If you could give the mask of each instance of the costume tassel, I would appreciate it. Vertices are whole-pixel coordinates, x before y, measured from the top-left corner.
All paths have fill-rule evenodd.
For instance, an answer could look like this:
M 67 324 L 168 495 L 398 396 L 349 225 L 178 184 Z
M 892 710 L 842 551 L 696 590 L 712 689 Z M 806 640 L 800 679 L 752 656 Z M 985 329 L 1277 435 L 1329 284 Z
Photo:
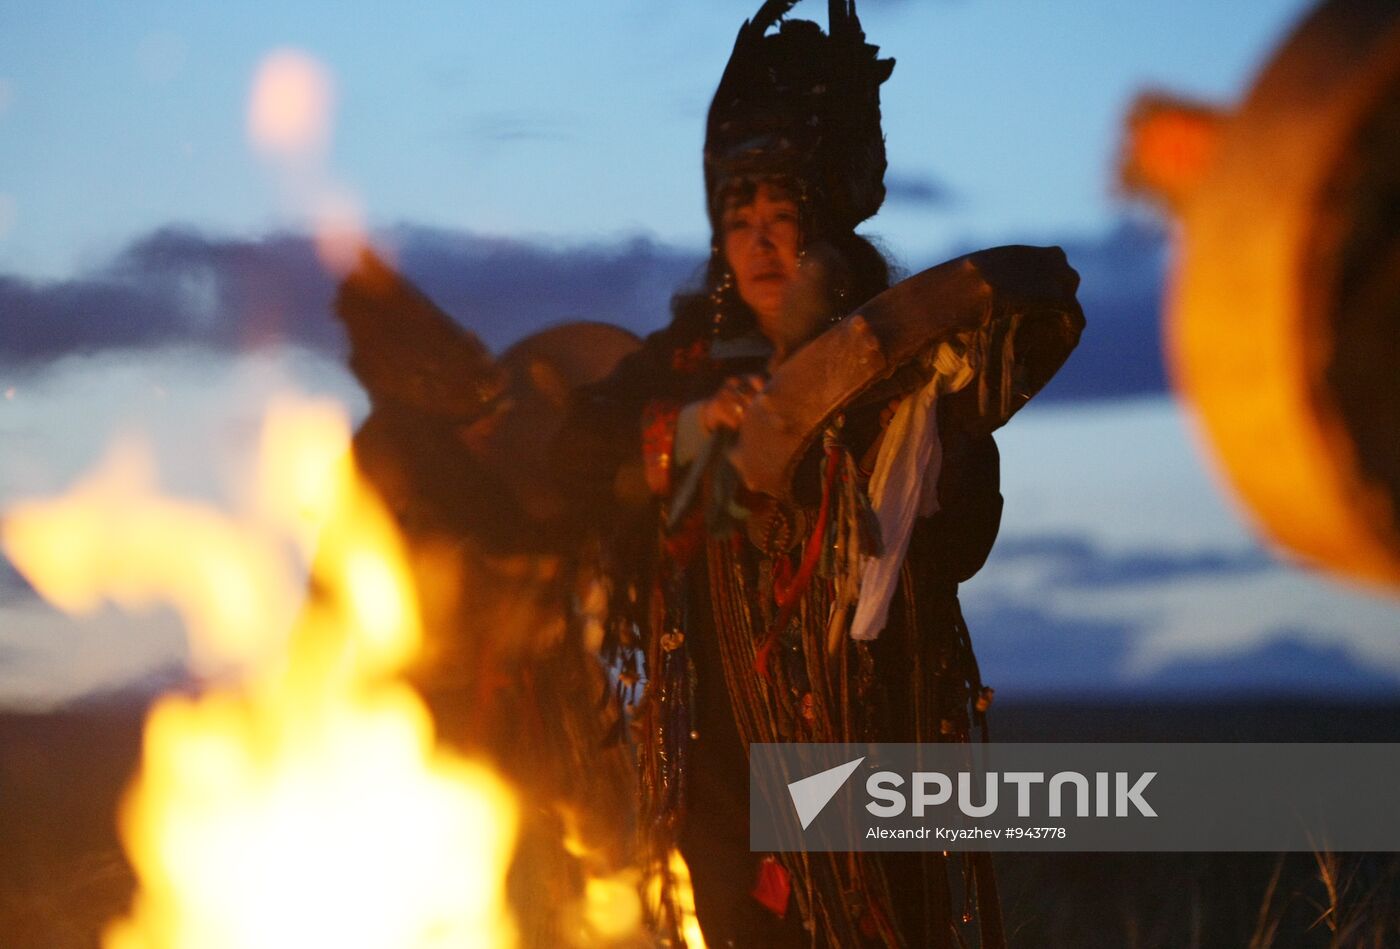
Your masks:
M 844 453 L 837 444 L 827 446 L 822 498 L 816 524 L 806 544 L 800 566 L 790 578 L 778 576 L 776 570 L 773 582 L 774 598 L 779 608 L 776 618 L 755 654 L 754 667 L 762 678 L 771 681 L 769 658 L 776 643 L 790 621 L 803 593 L 807 589 L 822 553 L 831 512 L 833 490 L 839 471 L 839 462 Z

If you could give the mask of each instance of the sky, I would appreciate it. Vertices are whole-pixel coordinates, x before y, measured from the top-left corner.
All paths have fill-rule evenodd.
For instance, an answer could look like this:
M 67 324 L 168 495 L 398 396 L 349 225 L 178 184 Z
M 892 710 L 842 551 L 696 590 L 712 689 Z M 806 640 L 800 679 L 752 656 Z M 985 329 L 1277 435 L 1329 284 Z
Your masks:
M 327 308 L 336 286 L 307 236 L 321 197 L 351 209 L 410 278 L 497 351 L 537 328 L 570 318 L 605 319 L 642 333 L 663 324 L 669 293 L 693 277 L 708 242 L 701 195 L 700 146 L 707 102 L 749 4 L 601 3 L 238 4 L 50 4 L 0 9 L 0 466 L 0 505 L 61 490 L 98 461 L 114 433 L 138 433 L 154 447 L 166 487 L 203 498 L 235 497 L 248 472 L 261 410 L 286 386 L 335 398 L 361 418 L 366 402 L 343 365 L 343 339 Z M 890 197 L 868 228 L 911 271 L 981 245 L 1058 242 L 1082 275 L 1085 339 L 1058 379 L 1000 433 L 1006 513 L 993 558 L 963 592 L 985 679 L 1016 695 L 1278 689 L 1333 696 L 1400 692 L 1400 602 L 1304 570 L 1250 531 L 1199 445 L 1190 414 L 1169 393 L 1159 342 L 1163 274 L 1170 261 L 1170 228 L 1117 194 L 1113 181 L 1122 121 L 1135 95 L 1154 88 L 1230 105 L 1307 5 L 1296 0 L 1160 3 L 882 0 L 861 5 L 867 36 L 898 62 L 882 93 Z M 86 624 L 57 615 L 0 565 L 0 704 L 39 705 L 164 674 L 183 654 L 173 616 L 119 617 L 113 610 Z M 255 70 L 275 50 L 298 50 L 324 66 L 334 101 L 330 138 L 316 169 L 290 175 L 249 142 L 248 106 Z M 794 15 L 824 20 L 824 5 L 808 1 Z
M 596 3 L 239 4 L 161 3 L 7 5 L 0 15 L 0 186 L 6 210 L 0 232 L 0 272 L 57 278 L 101 260 L 135 235 L 175 222 L 221 234 L 248 236 L 299 223 L 247 146 L 245 115 L 252 72 L 269 50 L 300 48 L 325 64 L 334 78 L 336 113 L 329 163 L 377 226 L 408 223 L 554 241 L 588 242 L 637 233 L 692 247 L 707 243 L 698 171 L 704 112 L 737 29 L 757 4 L 725 2 L 678 4 L 614 0 Z M 1122 117 L 1133 96 L 1148 86 L 1227 103 L 1237 98 L 1264 55 L 1306 7 L 1300 1 L 1076 3 L 880 0 L 860 9 L 868 36 L 898 63 L 882 94 L 893 197 L 873 228 L 900 254 L 920 259 L 953 246 L 1020 236 L 1100 230 L 1121 211 L 1110 181 Z M 826 5 L 807 0 L 793 15 L 824 19 Z

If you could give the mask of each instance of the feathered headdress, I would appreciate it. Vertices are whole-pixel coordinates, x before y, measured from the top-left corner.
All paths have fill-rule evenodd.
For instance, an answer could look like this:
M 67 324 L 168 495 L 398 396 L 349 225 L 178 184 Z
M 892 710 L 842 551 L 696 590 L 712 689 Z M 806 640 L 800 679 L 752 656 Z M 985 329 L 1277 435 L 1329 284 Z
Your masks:
M 879 87 L 891 74 L 895 60 L 878 58 L 878 47 L 867 43 L 852 0 L 829 0 L 828 34 L 812 21 L 782 19 L 797 0 L 766 0 L 755 16 L 741 27 L 733 51 L 710 106 L 704 154 L 705 179 L 711 224 L 718 225 L 724 188 L 734 180 L 790 177 L 801 184 L 812 212 L 822 227 L 849 231 L 875 213 L 884 200 L 885 147 L 880 122 Z M 778 32 L 767 34 L 774 23 L 781 23 Z

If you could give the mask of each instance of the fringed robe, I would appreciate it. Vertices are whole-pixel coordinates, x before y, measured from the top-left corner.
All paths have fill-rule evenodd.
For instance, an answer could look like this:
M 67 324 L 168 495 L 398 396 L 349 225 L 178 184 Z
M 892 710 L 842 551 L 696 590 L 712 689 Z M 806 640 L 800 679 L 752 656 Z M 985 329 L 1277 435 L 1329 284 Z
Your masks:
M 788 854 L 768 856 L 748 852 L 748 743 L 791 741 L 967 742 L 981 726 L 991 690 L 983 689 L 956 589 L 982 566 L 1000 522 L 999 459 L 992 436 L 965 434 L 941 404 L 938 419 L 942 453 L 935 515 L 915 521 L 886 626 L 875 641 L 856 643 L 845 632 L 849 617 L 833 619 L 833 601 L 842 594 L 825 563 L 791 599 L 786 623 L 775 594 L 787 588 L 827 504 L 826 518 L 847 518 L 830 536 L 850 536 L 872 445 L 882 431 L 883 400 L 852 407 L 829 442 L 834 458 L 818 447 L 798 470 L 794 504 L 732 492 L 708 476 L 692 509 L 674 530 L 665 530 L 673 496 L 685 477 L 675 464 L 676 419 L 683 405 L 712 396 L 727 377 L 765 371 L 764 343 L 754 332 L 715 340 L 707 322 L 680 318 L 652 336 L 604 382 L 578 392 L 555 457 L 576 501 L 595 513 L 613 586 L 614 646 L 645 654 L 645 695 L 635 706 L 643 847 L 661 868 L 677 846 L 690 866 L 699 920 L 711 945 L 948 946 L 978 942 L 989 949 L 1005 943 L 989 854 L 924 853 Z M 675 928 L 675 908 L 663 906 L 657 926 Z M 737 521 L 715 516 L 715 508 L 732 499 Z

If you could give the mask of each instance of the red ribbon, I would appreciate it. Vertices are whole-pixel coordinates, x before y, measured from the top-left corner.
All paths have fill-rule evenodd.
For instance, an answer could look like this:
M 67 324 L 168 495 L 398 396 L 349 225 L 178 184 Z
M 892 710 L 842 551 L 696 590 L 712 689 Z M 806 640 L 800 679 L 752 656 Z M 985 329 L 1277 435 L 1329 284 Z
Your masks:
M 778 616 L 756 652 L 754 666 L 759 675 L 766 679 L 771 678 L 768 665 L 769 657 L 781 633 L 786 627 L 802 595 L 810 584 L 811 578 L 821 557 L 830 516 L 831 498 L 839 472 L 840 448 L 835 444 L 827 448 L 822 498 L 815 527 L 806 542 L 800 566 L 794 575 L 788 560 L 784 558 L 775 563 L 773 582 L 775 601 L 779 608 Z

